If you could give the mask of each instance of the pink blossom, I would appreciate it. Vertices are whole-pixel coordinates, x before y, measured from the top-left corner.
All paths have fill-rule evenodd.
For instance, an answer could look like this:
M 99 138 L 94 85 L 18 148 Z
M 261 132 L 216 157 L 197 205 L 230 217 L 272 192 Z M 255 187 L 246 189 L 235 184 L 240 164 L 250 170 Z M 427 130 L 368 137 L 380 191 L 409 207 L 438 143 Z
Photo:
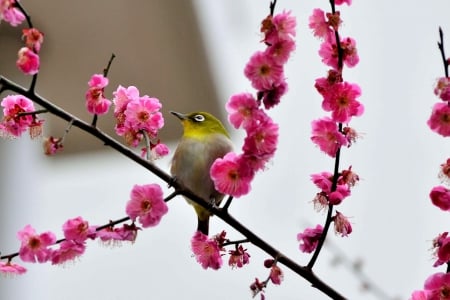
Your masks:
M 51 260 L 53 265 L 57 264 L 61 265 L 68 261 L 71 261 L 80 256 L 85 252 L 86 247 L 84 242 L 80 243 L 73 240 L 67 240 L 62 242 L 61 241 L 59 249 L 53 251 L 52 254 Z
M 2 19 L 4 20 L 12 26 L 16 26 L 21 24 L 25 19 L 25 15 L 16 7 L 15 8 L 15 4 L 17 0 L 0 0 L 0 23 Z
M 274 43 L 267 47 L 265 51 L 267 55 L 272 57 L 275 63 L 281 65 L 285 64 L 288 60 L 291 54 L 295 49 L 296 48 L 295 41 L 291 39 L 288 39 L 284 40 L 280 40 Z
M 231 195 L 235 197 L 239 197 L 248 193 L 251 188 L 251 182 L 254 176 L 254 172 L 245 161 L 244 156 L 239 156 L 232 152 L 230 152 L 223 157 L 215 160 L 210 169 L 210 175 L 214 183 L 216 190 L 224 194 Z
M 120 245 L 122 241 L 129 241 L 133 243 L 137 237 L 137 232 L 141 229 L 134 224 L 130 224 L 132 225 L 125 224 L 121 227 L 115 227 L 109 226 L 103 229 L 97 231 L 96 235 L 100 240 L 102 242 L 109 245 L 113 246 Z
M 115 105 L 114 114 L 117 120 L 115 130 L 117 134 L 124 137 L 127 144 L 137 147 L 143 138 L 144 137 L 143 132 L 144 131 L 148 134 L 150 139 L 156 138 L 159 129 L 163 127 L 164 123 L 164 119 L 162 115 L 159 111 L 162 106 L 158 99 L 149 97 L 148 95 L 139 96 L 139 90 L 133 86 L 126 88 L 119 86 L 117 90 L 113 93 L 114 97 L 113 101 Z M 160 151 L 164 150 L 161 145 Z
M 129 102 L 125 111 L 125 126 L 134 130 L 137 131 L 145 130 L 151 137 L 156 137 L 158 130 L 164 126 L 164 119 L 162 115 L 159 111 L 162 106 L 158 99 L 149 97 L 145 95 L 136 100 Z
M 343 123 L 348 123 L 353 116 L 359 116 L 363 113 L 364 109 L 363 105 L 356 100 L 361 94 L 361 90 L 357 84 L 352 84 L 345 82 L 333 85 L 332 91 L 327 94 L 324 98 L 322 104 L 322 108 L 326 111 L 331 111 L 333 121 Z
M 343 237 L 347 236 L 352 232 L 352 228 L 351 224 L 348 219 L 348 218 L 338 211 L 336 211 L 336 213 L 334 217 L 333 218 L 335 232 Z
M 151 156 L 153 160 L 158 159 L 165 156 L 169 154 L 169 150 L 168 146 L 158 141 L 158 143 L 154 145 L 151 145 L 151 150 L 152 154 Z
M 428 300 L 427 296 L 427 292 L 423 290 L 416 290 L 418 291 L 414 291 L 409 299 L 410 300 Z
M 333 174 L 329 172 L 323 172 L 316 174 L 312 174 L 310 177 L 314 184 L 320 189 L 327 194 L 331 192 Z
M 25 74 L 30 75 L 34 75 L 38 73 L 40 64 L 40 60 L 39 56 L 30 49 L 27 47 L 22 47 L 18 52 L 18 58 L 16 62 L 16 66 Z
M 43 144 L 44 154 L 48 155 L 52 155 L 56 154 L 56 152 L 60 151 L 63 149 L 62 138 L 56 138 L 52 136 L 51 136 L 43 139 Z
M 299 233 L 297 236 L 297 240 L 301 242 L 300 243 L 299 247 L 302 252 L 309 253 L 313 252 L 316 248 L 323 231 L 323 227 L 319 224 L 314 228 L 308 228 L 303 231 L 305 232 Z
M 435 94 L 444 101 L 450 101 L 450 78 L 446 77 L 442 77 L 440 78 L 439 78 L 436 84 L 434 91 Z
M 344 170 L 341 172 L 341 176 L 339 177 L 338 182 L 340 184 L 344 184 L 348 186 L 350 188 L 355 186 L 359 180 L 359 176 L 353 171 L 352 172 L 352 167 L 351 165 L 348 169 Z
M 335 0 L 335 5 L 340 5 L 344 3 L 345 3 L 350 6 L 352 4 L 352 0 Z
M 10 261 L 4 262 L 0 261 L 0 274 L 9 275 L 7 276 L 19 275 L 23 274 L 27 271 L 26 268 L 23 267 Z
M 258 278 L 255 278 L 255 281 L 250 285 L 250 289 L 252 292 L 253 299 L 258 293 L 261 293 L 261 300 L 264 300 L 265 298 L 263 292 L 264 294 L 264 288 L 266 287 L 266 283 L 265 281 L 261 282 L 260 281 Z
M 272 56 L 266 55 L 268 54 L 264 52 L 258 51 L 250 58 L 250 60 L 245 67 L 244 72 L 245 76 L 251 81 L 253 87 L 258 90 L 269 90 L 280 83 L 284 77 L 283 71 L 283 67 L 275 62 Z
M 432 113 L 427 123 L 431 130 L 445 137 L 450 136 L 450 106 L 444 102 L 439 102 L 441 103 L 436 103 L 433 107 Z
M 278 138 L 278 125 L 272 121 L 270 117 L 267 116 L 258 123 L 254 123 L 246 129 L 247 131 L 247 136 L 244 141 L 244 144 L 242 148 L 245 154 L 267 161 L 273 156 L 277 148 Z
M 334 205 L 339 205 L 344 199 L 350 195 L 350 191 L 349 187 L 345 184 L 338 184 L 335 191 L 330 192 L 328 196 L 329 204 Z
M 330 69 L 327 74 L 327 77 L 321 78 L 316 79 L 315 83 L 315 87 L 318 92 L 325 98 L 331 96 L 329 96 L 333 91 L 335 85 L 340 83 L 343 81 L 342 76 L 340 72 L 336 70 Z
M 278 35 L 278 39 L 280 40 L 284 40 L 289 39 L 295 36 L 296 34 L 296 29 L 295 31 L 296 23 L 296 19 L 295 17 L 291 15 L 291 11 L 284 11 L 281 13 L 276 14 L 273 18 L 273 23 L 276 29 Z
M 26 115 L 20 116 L 20 113 L 34 112 L 35 110 L 33 102 L 29 99 L 24 96 L 20 95 L 9 95 L 2 100 L 1 105 L 3 108 L 3 112 L 4 116 L 0 124 L 0 132 L 5 136 L 10 136 L 17 137 L 19 136 L 34 124 L 36 123 L 36 117 L 32 115 Z
M 26 28 L 22 30 L 22 38 L 24 39 L 25 43 L 25 44 L 29 49 L 33 50 L 37 53 L 39 53 L 42 44 L 44 39 L 44 34 L 37 29 L 35 28 Z
M 81 217 L 75 217 L 77 218 L 67 220 L 63 225 L 64 237 L 68 240 L 72 240 L 78 243 L 83 243 L 87 238 L 91 238 L 95 237 L 96 228 L 88 225 L 90 224 Z
M 26 262 L 36 262 L 36 260 L 41 263 L 45 262 L 51 258 L 52 250 L 47 246 L 53 245 L 56 241 L 56 236 L 51 232 L 46 232 L 38 235 L 35 231 L 36 230 L 29 225 L 26 225 L 23 229 L 19 231 L 17 235 L 19 240 L 21 241 L 21 246 L 19 251 L 19 255 L 22 260 Z
M 273 87 L 271 90 L 259 91 L 258 94 L 258 99 L 261 99 L 264 105 L 265 109 L 270 109 L 274 107 L 275 105 L 279 104 L 281 97 L 287 92 L 288 86 L 285 80 L 282 80 L 278 85 Z
M 271 45 L 281 40 L 285 40 L 292 39 L 292 37 L 296 35 L 295 26 L 296 28 L 296 20 L 294 16 L 292 16 L 290 11 L 284 11 L 272 17 L 271 14 L 263 20 L 261 26 L 261 32 L 265 35 L 263 40 L 266 44 Z
M 228 113 L 228 119 L 231 124 L 236 128 L 243 126 L 243 128 L 247 128 L 256 120 L 256 116 L 262 112 L 258 107 L 258 103 L 251 93 L 240 93 L 232 96 L 229 100 L 226 105 L 226 109 Z
M 344 127 L 342 131 L 346 138 L 348 143 L 347 146 L 348 147 L 349 147 L 357 141 L 361 136 L 356 130 L 350 127 L 346 126 L 347 127 Z
M 156 144 L 152 142 L 150 142 L 150 155 L 148 159 L 152 161 L 159 159 L 169 154 L 169 148 L 158 140 Z M 148 151 L 147 147 L 143 147 L 141 150 L 141 157 L 147 157 L 147 151 Z
M 280 267 L 276 264 L 274 264 L 271 269 L 269 277 L 273 284 L 278 285 L 280 285 L 282 280 L 284 276 L 282 271 Z
M 218 270 L 222 265 L 222 257 L 220 252 L 221 250 L 216 240 L 214 239 L 208 239 L 208 236 L 204 234 L 197 230 L 191 240 L 191 248 L 196 258 L 197 262 L 201 264 L 204 269 L 211 268 L 211 269 Z
M 85 98 L 86 96 L 86 107 L 89 113 L 96 115 L 102 115 L 107 113 L 112 102 L 104 97 L 104 88 L 108 85 L 109 81 L 106 77 L 101 74 L 94 74 L 88 82 L 89 88 L 86 93 Z
M 435 186 L 437 187 L 433 187 L 433 188 L 429 195 L 431 200 L 434 205 L 445 211 L 450 211 L 450 190 L 443 186 Z
M 331 67 L 338 70 L 338 52 L 334 34 L 330 34 L 326 39 L 321 45 L 319 52 L 319 54 L 322 58 L 322 62 Z M 339 42 L 343 52 L 343 63 L 348 67 L 353 67 L 359 62 L 359 58 L 356 47 L 356 41 L 349 37 L 343 39 Z
M 158 225 L 162 217 L 169 211 L 163 197 L 163 192 L 160 186 L 156 184 L 148 184 L 146 185 L 135 185 L 131 191 L 130 198 L 126 206 L 126 213 L 134 222 L 137 218 L 144 228 Z
M 345 136 L 340 132 L 339 132 L 337 124 L 329 118 L 326 117 L 321 119 L 315 120 L 312 123 L 312 135 L 311 139 L 313 143 L 319 146 L 320 150 L 332 157 L 335 157 L 338 149 L 343 146 L 347 146 L 347 140 Z
M 448 237 L 448 232 L 444 232 L 441 234 L 433 240 L 433 248 L 435 248 L 435 255 L 437 259 L 433 265 L 435 267 L 439 266 L 450 261 L 450 237 Z
M 244 249 L 241 244 L 234 250 L 230 250 L 229 253 L 230 255 L 228 264 L 233 268 L 237 267 L 238 268 L 242 268 L 244 264 L 245 265 L 249 263 L 249 260 L 250 256 L 247 252 L 247 249 Z
M 328 195 L 324 192 L 320 192 L 316 194 L 312 201 L 314 206 L 314 209 L 319 212 L 329 206 L 328 199 Z
M 438 176 L 441 180 L 442 182 L 448 184 L 446 185 L 450 185 L 450 158 L 446 160 L 446 162 L 440 165 L 441 167 Z
M 441 300 L 450 299 L 450 273 L 436 273 L 428 277 L 426 281 L 425 280 L 424 288 L 427 293 L 427 300 Z
M 309 28 L 313 30 L 313 35 L 320 38 L 325 39 L 328 35 L 332 34 L 332 31 L 326 19 L 325 20 L 325 15 L 324 11 L 318 8 L 314 8 L 312 15 L 309 18 Z
M 139 91 L 136 87 L 132 86 L 126 88 L 120 85 L 119 85 L 117 89 L 113 94 L 114 98 L 113 99 L 114 107 L 115 105 L 114 111 L 114 115 L 117 119 L 117 123 L 115 127 L 116 133 L 121 136 L 125 133 L 126 130 L 124 126 L 126 117 L 125 116 L 125 111 L 129 102 L 135 100 L 139 100 Z

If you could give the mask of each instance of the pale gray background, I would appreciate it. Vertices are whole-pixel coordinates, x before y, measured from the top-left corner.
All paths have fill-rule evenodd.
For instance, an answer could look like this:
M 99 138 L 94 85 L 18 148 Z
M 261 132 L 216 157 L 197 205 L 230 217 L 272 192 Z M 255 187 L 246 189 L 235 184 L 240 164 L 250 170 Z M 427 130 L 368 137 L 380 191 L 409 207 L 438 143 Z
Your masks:
M 448 214 L 433 207 L 428 199 L 429 190 L 439 182 L 436 176 L 439 166 L 449 155 L 449 141 L 431 132 L 425 123 L 436 100 L 433 94 L 434 79 L 444 74 L 436 44 L 439 24 L 448 35 L 447 45 L 450 52 L 449 0 L 423 1 L 375 1 L 354 1 L 354 6 L 341 8 L 344 23 L 341 34 L 356 38 L 361 61 L 355 69 L 345 70 L 345 79 L 361 84 L 366 113 L 351 123 L 365 135 L 353 148 L 343 150 L 342 167 L 352 166 L 362 179 L 349 198 L 338 209 L 352 219 L 354 230 L 351 236 L 343 239 L 330 235 L 333 246 L 325 249 L 314 271 L 350 299 L 382 299 L 362 292 L 360 279 L 341 265 L 333 266 L 337 246 L 352 260 L 363 260 L 363 271 L 390 296 L 407 300 L 412 290 L 420 288 L 428 275 L 439 270 L 432 268 L 431 241 L 438 233 L 449 229 Z M 227 1 L 194 0 L 190 1 L 109 1 L 65 3 L 23 1 L 37 23 L 45 24 L 48 44 L 43 46 L 44 63 L 37 91 L 64 107 L 73 106 L 83 110 L 85 86 L 90 74 L 101 71 L 111 52 L 120 54 L 112 67 L 110 92 L 119 83 L 138 86 L 144 93 L 161 98 L 167 120 L 167 139 L 181 134 L 181 128 L 166 112 L 171 109 L 184 111 L 203 109 L 220 111 L 231 94 L 244 91 L 253 91 L 241 71 L 254 50 L 260 49 L 259 21 L 268 13 L 268 1 L 255 0 Z M 250 299 L 249 285 L 255 277 L 264 278 L 267 274 L 261 263 L 267 256 L 250 245 L 251 265 L 241 270 L 231 270 L 225 265 L 221 271 L 204 271 L 191 256 L 189 241 L 196 225 L 193 210 L 180 199 L 170 202 L 169 213 L 157 228 L 142 231 L 135 244 L 112 249 L 90 242 L 86 253 L 76 264 L 63 267 L 25 264 L 29 271 L 25 276 L 12 279 L 0 278 L 0 299 Z M 308 262 L 308 256 L 299 252 L 295 235 L 305 227 L 322 221 L 323 215 L 314 211 L 310 201 L 317 191 L 309 180 L 309 174 L 332 169 L 333 161 L 322 154 L 309 140 L 311 120 L 325 115 L 320 108 L 320 97 L 313 88 L 314 80 L 327 72 L 317 54 L 319 44 L 306 26 L 313 7 L 328 9 L 328 1 L 279 1 L 277 11 L 290 8 L 298 21 L 297 49 L 286 69 L 290 90 L 280 105 L 270 113 L 280 125 L 280 147 L 268 171 L 257 175 L 251 194 L 234 201 L 230 211 L 258 234 L 301 263 Z M 2 185 L 0 250 L 4 253 L 18 250 L 16 232 L 30 222 L 38 231 L 57 230 L 66 219 L 80 215 L 96 224 L 121 217 L 132 185 L 159 181 L 135 164 L 111 151 L 88 152 L 48 159 L 41 154 L 39 142 L 24 139 L 1 142 Z M 304 281 L 284 268 L 285 279 L 281 286 L 267 288 L 266 299 L 328 299 Z M 80 149 L 99 144 L 81 134 L 71 133 L 67 142 Z M 11 41 L 0 35 L 0 50 L 14 59 L 16 49 L 5 46 Z M 226 228 L 218 219 L 212 218 L 212 233 Z M 64 124 L 53 123 L 50 129 L 55 135 L 63 131 Z M 232 131 L 237 148 L 242 144 L 242 132 Z M 16 38 L 17 32 L 1 24 L 0 32 L 7 30 L 9 38 Z M 157 162 L 161 167 L 168 168 L 168 160 Z M 230 237 L 241 238 L 234 231 L 228 230 Z M 100 126 L 111 126 L 100 119 Z M 198 25 L 202 37 L 195 34 Z

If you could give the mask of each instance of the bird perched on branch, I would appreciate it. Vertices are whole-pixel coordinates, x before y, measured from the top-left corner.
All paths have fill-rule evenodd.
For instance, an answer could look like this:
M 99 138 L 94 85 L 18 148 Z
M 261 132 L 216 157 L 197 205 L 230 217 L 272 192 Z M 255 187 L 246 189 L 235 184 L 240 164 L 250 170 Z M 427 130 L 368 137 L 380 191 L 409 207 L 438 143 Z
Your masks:
M 215 205 L 219 205 L 224 196 L 215 189 L 214 184 L 210 176 L 210 167 L 217 158 L 221 158 L 226 154 L 232 150 L 232 143 L 228 133 L 224 126 L 217 118 L 210 114 L 205 112 L 195 112 L 187 114 L 182 114 L 177 112 L 171 111 L 181 122 L 184 132 L 182 138 L 177 147 L 172 160 L 170 172 L 175 179 L 191 190 L 197 195 L 209 203 Z M 197 230 L 208 236 L 209 229 L 209 220 L 211 213 L 206 209 L 187 198 L 186 199 L 194 208 L 198 217 L 198 225 Z

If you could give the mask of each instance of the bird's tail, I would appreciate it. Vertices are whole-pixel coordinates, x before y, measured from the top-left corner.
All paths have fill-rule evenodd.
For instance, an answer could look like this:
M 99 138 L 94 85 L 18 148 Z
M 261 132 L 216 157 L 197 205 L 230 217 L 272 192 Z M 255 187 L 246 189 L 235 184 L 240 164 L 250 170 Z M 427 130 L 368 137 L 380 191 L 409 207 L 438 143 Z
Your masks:
M 209 215 L 208 217 L 200 219 L 199 217 L 198 219 L 198 223 L 197 230 L 203 233 L 203 234 L 208 235 L 209 229 Z

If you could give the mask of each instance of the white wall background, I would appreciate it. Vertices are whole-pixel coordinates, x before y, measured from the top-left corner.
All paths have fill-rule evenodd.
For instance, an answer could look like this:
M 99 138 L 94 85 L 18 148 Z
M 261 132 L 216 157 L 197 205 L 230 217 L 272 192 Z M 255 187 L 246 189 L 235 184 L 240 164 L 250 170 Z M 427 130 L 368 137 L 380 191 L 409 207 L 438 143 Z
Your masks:
M 446 41 L 450 53 L 450 23 L 448 17 L 450 3 L 446 0 L 426 1 L 355 1 L 351 7 L 343 6 L 340 12 L 344 21 L 341 34 L 354 37 L 357 41 L 361 62 L 355 69 L 345 70 L 345 79 L 361 84 L 366 113 L 351 123 L 365 136 L 353 148 L 343 150 L 342 167 L 351 166 L 363 178 L 350 197 L 338 209 L 352 218 L 354 233 L 346 239 L 332 236 L 332 242 L 350 258 L 363 260 L 365 273 L 389 295 L 406 300 L 412 290 L 421 288 L 426 277 L 437 270 L 432 268 L 431 241 L 438 233 L 450 229 L 448 215 L 433 207 L 428 199 L 429 190 L 439 182 L 436 176 L 439 165 L 449 156 L 450 142 L 429 131 L 425 123 L 436 100 L 433 94 L 434 79 L 444 74 L 437 45 L 438 26 L 442 26 L 448 37 Z M 0 299 L 247 299 L 251 297 L 248 287 L 255 277 L 265 278 L 267 270 L 261 267 L 265 254 L 248 245 L 252 264 L 242 270 L 203 271 L 191 255 L 189 241 L 195 227 L 195 218 L 192 210 L 181 198 L 171 201 L 168 215 L 157 228 L 142 231 L 134 245 L 110 249 L 91 242 L 85 255 L 76 263 L 63 268 L 46 265 L 25 265 L 30 270 L 26 275 L 12 279 L 0 278 Z M 280 143 L 278 152 L 269 170 L 256 176 L 251 194 L 235 201 L 230 210 L 258 234 L 301 263 L 308 262 L 308 256 L 299 253 L 296 234 L 306 226 L 322 221 L 324 216 L 315 212 L 310 202 L 316 191 L 309 179 L 309 174 L 332 169 L 333 161 L 322 154 L 309 141 L 311 120 L 325 115 L 320 109 L 320 98 L 313 86 L 315 78 L 324 76 L 326 70 L 317 54 L 319 42 L 313 38 L 307 26 L 308 17 L 314 7 L 328 8 L 328 1 L 280 1 L 276 10 L 291 9 L 298 22 L 297 50 L 286 69 L 290 90 L 280 105 L 271 114 L 280 125 Z M 38 231 L 57 230 L 66 219 L 80 215 L 95 224 L 122 217 L 132 184 L 159 182 L 152 175 L 112 151 L 75 157 L 69 161 L 44 159 L 39 155 L 40 145 L 25 139 L 9 142 L 1 156 L 2 176 L 6 188 L 2 190 L 2 232 L 0 248 L 5 253 L 17 250 L 19 245 L 14 233 L 30 222 Z M 223 102 L 233 93 L 252 90 L 241 71 L 254 50 L 260 49 L 259 21 L 268 13 L 268 1 L 251 0 L 231 1 L 195 0 L 196 5 L 211 63 Z M 316 269 L 317 274 L 350 299 L 379 299 L 368 293 L 362 293 L 359 279 L 341 266 L 331 266 L 334 249 L 328 246 L 322 254 Z M 307 282 L 285 269 L 285 280 L 280 287 L 270 286 L 266 293 L 267 299 L 328 299 L 309 286 Z M 225 227 L 217 218 L 212 219 L 212 233 Z M 242 132 L 233 132 L 236 145 L 242 145 Z M 168 168 L 168 161 L 161 161 L 158 165 Z M 241 237 L 229 229 L 229 237 Z

